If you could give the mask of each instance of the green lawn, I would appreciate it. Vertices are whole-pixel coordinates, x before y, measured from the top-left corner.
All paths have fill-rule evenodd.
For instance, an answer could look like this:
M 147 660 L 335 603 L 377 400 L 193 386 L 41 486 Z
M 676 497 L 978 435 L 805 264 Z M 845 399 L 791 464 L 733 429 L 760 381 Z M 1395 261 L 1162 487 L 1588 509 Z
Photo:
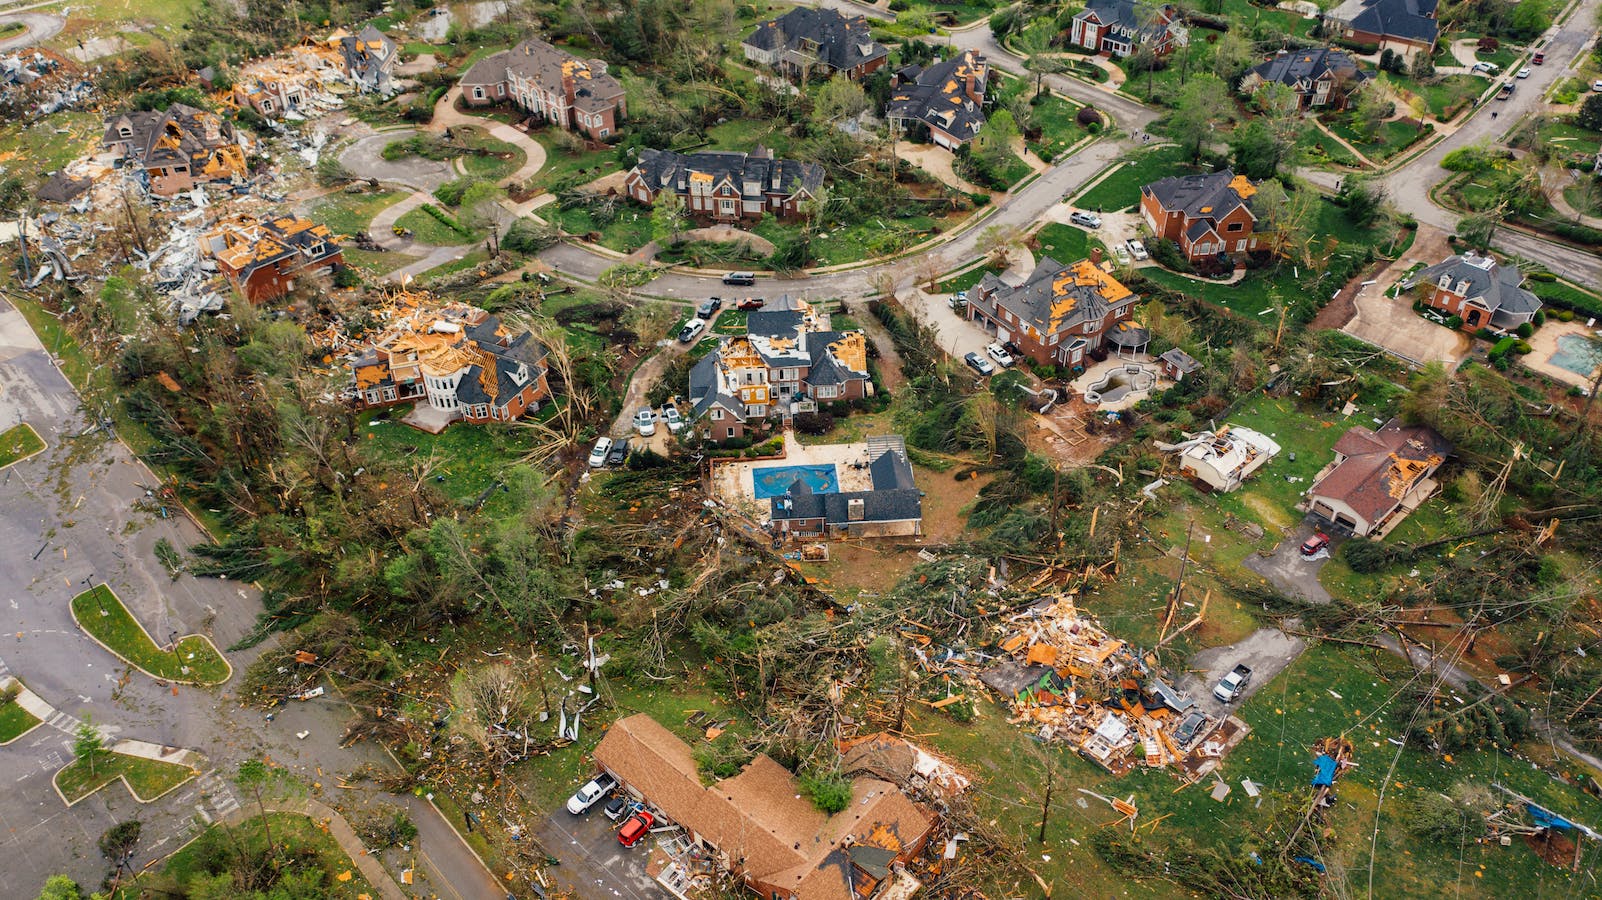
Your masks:
M 404 214 L 396 222 L 396 226 L 411 230 L 416 241 L 435 246 L 453 246 L 476 243 L 484 239 L 485 233 L 475 230 L 459 231 L 447 225 L 428 212 L 425 207 L 419 207 Z M 460 224 L 460 219 L 446 211 L 445 213 Z
M 180 639 L 172 651 L 163 651 L 107 585 L 99 585 L 74 597 L 71 603 L 72 612 L 81 627 L 123 659 L 159 679 L 207 686 L 225 683 L 232 669 L 209 639 L 202 635 L 193 635 Z
M 1430 83 L 1421 83 L 1408 77 L 1391 74 L 1390 78 L 1397 89 L 1417 94 L 1424 98 L 1430 116 L 1441 121 L 1449 120 L 1469 104 L 1487 88 L 1486 80 L 1475 76 L 1458 74 L 1441 77 Z
M 296 896 L 314 896 L 331 900 L 357 900 L 377 893 L 356 868 L 351 859 L 322 825 L 305 816 L 288 813 L 269 813 L 264 827 L 263 818 L 257 816 L 224 828 L 216 826 L 207 829 L 193 842 L 172 854 L 161 868 L 162 876 L 182 885 L 226 872 L 241 850 L 249 854 L 263 853 L 267 847 L 266 832 L 270 829 L 273 841 L 293 859 L 298 888 L 315 892 Z M 116 895 L 116 900 L 135 900 L 143 894 L 137 883 Z M 318 870 L 316 874 L 308 873 L 308 869 Z M 348 880 L 339 880 L 348 873 Z
M 453 129 L 453 133 L 469 147 L 492 155 L 469 153 L 462 157 L 463 165 L 470 176 L 499 182 L 517 171 L 527 162 L 527 153 L 521 148 L 491 136 L 486 129 L 471 126 Z
M 577 146 L 566 144 L 558 137 L 559 133 L 553 126 L 531 131 L 530 135 L 544 147 L 547 155 L 545 164 L 529 184 L 556 191 L 564 187 L 581 185 L 624 168 L 614 150 L 587 151 Z
M 317 201 L 308 212 L 309 218 L 326 225 L 334 232 L 345 235 L 355 235 L 365 232 L 372 221 L 382 210 L 404 198 L 406 194 L 402 192 L 382 190 L 375 192 L 365 192 L 358 194 L 336 193 Z
M 1083 208 L 1108 212 L 1126 209 L 1139 203 L 1142 186 L 1170 175 L 1186 174 L 1197 170 L 1190 168 L 1182 148 L 1170 147 L 1132 151 L 1121 165 L 1099 183 L 1074 199 L 1074 204 Z
M 108 752 L 91 767 L 83 760 L 76 760 L 54 774 L 54 783 L 71 805 L 79 801 L 119 778 L 124 780 L 135 799 L 143 803 L 151 802 L 194 777 L 200 773 L 186 766 L 116 753 Z
M 1475 60 L 1493 63 L 1505 71 L 1511 67 L 1521 54 L 1521 50 L 1513 44 L 1501 43 L 1496 51 L 1487 51 L 1477 48 L 1475 52 Z
M 989 265 L 983 265 L 949 279 L 937 283 L 937 293 L 953 293 L 964 290 L 968 290 L 981 281 L 986 274 L 999 274 L 1004 269 Z
M 603 227 L 599 227 L 590 212 L 582 207 L 564 210 L 552 204 L 539 210 L 539 214 L 558 225 L 567 232 L 581 237 L 598 232 L 600 245 L 624 253 L 631 253 L 652 240 L 652 230 L 649 211 L 641 207 L 626 205 L 616 219 Z
M 1348 116 L 1333 116 L 1327 124 L 1337 134 L 1353 145 L 1368 158 L 1376 163 L 1383 162 L 1412 146 L 1416 142 L 1428 136 L 1429 132 L 1407 122 L 1398 120 L 1381 123 L 1372 141 L 1363 141 L 1351 124 Z
M 473 502 L 500 479 L 533 445 L 527 429 L 495 424 L 480 426 L 459 425 L 448 428 L 439 435 L 430 435 L 399 422 L 409 408 L 396 407 L 389 410 L 366 411 L 357 419 L 358 455 L 365 460 L 381 460 L 407 465 L 434 459 L 433 486 L 464 506 Z
M 1060 263 L 1069 264 L 1088 256 L 1092 237 L 1083 230 L 1072 226 L 1059 223 L 1051 223 L 1042 228 L 1035 236 L 1039 245 L 1038 255 L 1049 255 Z
M 41 720 L 34 716 L 15 702 L 0 703 L 0 745 L 5 745 L 21 737 L 34 728 L 41 724 Z
M 786 156 L 793 147 L 794 139 L 787 133 L 786 126 L 779 120 L 742 119 L 730 120 L 707 129 L 709 144 L 695 149 L 749 152 L 759 144 L 772 150 L 779 156 Z
M 0 469 L 25 459 L 45 449 L 45 442 L 28 423 L 20 423 L 0 433 Z
M 1305 131 L 1301 147 L 1311 164 L 1315 165 L 1324 162 L 1351 168 L 1360 168 L 1361 164 L 1355 155 L 1338 141 L 1320 129 L 1310 128 Z

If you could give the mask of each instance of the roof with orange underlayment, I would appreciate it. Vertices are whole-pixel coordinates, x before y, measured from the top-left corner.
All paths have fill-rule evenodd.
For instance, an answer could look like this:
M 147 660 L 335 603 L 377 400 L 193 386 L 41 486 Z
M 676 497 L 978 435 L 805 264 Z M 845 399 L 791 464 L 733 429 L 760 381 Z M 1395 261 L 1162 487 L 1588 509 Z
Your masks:
M 914 120 L 939 129 L 965 143 L 975 136 L 986 122 L 983 106 L 987 83 L 988 66 L 984 57 L 971 49 L 946 61 L 938 62 L 912 75 L 912 68 L 902 70 L 914 80 L 894 87 L 886 109 L 886 117 L 893 120 Z
M 509 50 L 494 54 L 478 62 L 466 72 L 459 82 L 465 86 L 498 84 L 508 81 L 511 76 L 533 83 L 543 89 L 570 96 L 575 107 L 592 112 L 612 107 L 624 97 L 624 91 L 619 81 L 607 73 L 607 63 L 598 59 L 582 60 L 543 40 L 531 37 Z
M 1342 502 L 1370 523 L 1374 523 L 1395 508 L 1419 480 L 1435 469 L 1452 451 L 1451 445 L 1434 430 L 1423 426 L 1406 426 L 1393 418 L 1377 431 L 1359 425 L 1349 430 L 1335 443 L 1334 452 L 1345 458 L 1309 489 L 1309 495 Z
M 1256 186 L 1244 175 L 1237 174 L 1227 168 L 1215 173 L 1167 177 L 1141 187 L 1143 194 L 1153 197 L 1165 212 L 1180 212 L 1188 220 L 1204 220 L 1213 225 L 1241 206 L 1256 220 L 1250 209 L 1250 199 L 1257 191 Z
M 1087 323 L 1101 321 L 1111 309 L 1132 303 L 1140 298 L 1110 274 L 1087 259 L 1066 266 L 1049 257 L 1042 257 L 1034 270 L 1024 282 L 1014 287 L 1007 284 L 992 273 L 985 276 L 975 290 L 981 298 L 992 298 L 998 307 L 1011 313 L 1041 335 L 1052 335 Z

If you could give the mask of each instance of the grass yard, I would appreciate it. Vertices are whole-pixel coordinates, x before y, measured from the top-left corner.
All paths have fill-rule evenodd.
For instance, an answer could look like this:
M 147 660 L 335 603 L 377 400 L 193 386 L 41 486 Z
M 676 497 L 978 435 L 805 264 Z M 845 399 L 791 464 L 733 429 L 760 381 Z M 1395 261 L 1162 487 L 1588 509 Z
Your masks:
M 1487 87 L 1486 80 L 1475 76 L 1459 74 L 1445 76 L 1428 83 L 1421 83 L 1408 77 L 1391 74 L 1393 87 L 1400 92 L 1416 94 L 1424 99 L 1429 115 L 1439 121 L 1449 120 L 1479 96 Z
M 937 283 L 936 292 L 948 294 L 970 289 L 982 280 L 986 274 L 999 274 L 1004 270 L 1000 267 L 989 265 L 983 265 L 951 278 Z
M 590 211 L 583 208 L 561 209 L 554 204 L 539 210 L 540 215 L 557 224 L 566 232 L 580 236 L 599 234 L 598 243 L 610 249 L 629 254 L 652 240 L 652 228 L 648 209 L 625 206 L 617 218 L 604 226 L 598 226 Z
M 1476 61 L 1490 62 L 1503 70 L 1508 70 L 1523 52 L 1513 44 L 1501 43 L 1495 51 L 1487 51 L 1476 47 L 1475 56 Z M 1442 44 L 1449 48 L 1449 44 Z M 1456 64 L 1455 59 L 1451 64 Z
M 1131 208 L 1139 202 L 1143 185 L 1167 176 L 1198 171 L 1187 165 L 1184 152 L 1181 148 L 1171 146 L 1133 151 L 1122 164 L 1096 185 L 1073 199 L 1074 205 L 1087 209 L 1109 212 Z
M 1327 163 L 1350 168 L 1361 168 L 1361 163 L 1352 152 L 1328 134 L 1318 128 L 1308 128 L 1305 133 L 1301 146 L 1311 164 L 1316 165 Z
M 626 168 L 618 162 L 617 154 L 612 150 L 588 151 L 562 141 L 561 134 L 552 126 L 530 131 L 530 135 L 544 147 L 547 155 L 545 166 L 527 183 L 555 192 L 567 187 L 582 185 L 608 174 Z
M 1363 141 L 1355 129 L 1351 127 L 1349 116 L 1332 116 L 1328 124 L 1331 130 L 1350 143 L 1372 161 L 1383 162 L 1402 152 L 1431 133 L 1426 130 L 1421 130 L 1413 124 L 1398 120 L 1383 122 L 1377 130 L 1373 141 Z
M 1061 263 L 1068 264 L 1088 256 L 1092 242 L 1090 234 L 1080 228 L 1060 223 L 1051 223 L 1042 228 L 1035 236 L 1038 243 L 1037 262 L 1040 255 L 1048 255 Z
M 309 217 L 328 226 L 335 233 L 352 236 L 365 232 L 372 221 L 381 211 L 408 196 L 404 192 L 382 190 L 376 192 L 353 194 L 341 192 L 330 195 L 317 201 L 308 212 Z
M 43 451 L 47 444 L 28 423 L 20 423 L 0 433 L 0 470 Z
M 695 150 L 721 150 L 749 152 L 759 144 L 772 150 L 780 157 L 788 156 L 794 145 L 794 139 L 788 132 L 787 127 L 777 120 L 733 119 L 706 129 L 709 141 L 705 146 L 697 146 Z
M 42 723 L 40 719 L 34 716 L 13 700 L 0 703 L 0 745 L 6 745 L 20 738 Z
M 377 894 L 323 825 L 306 816 L 274 812 L 265 817 L 256 816 L 225 828 L 214 826 L 201 833 L 197 839 L 174 853 L 161 868 L 162 877 L 183 886 L 225 872 L 241 850 L 250 855 L 266 852 L 266 831 L 270 829 L 273 840 L 294 862 L 297 889 L 313 891 L 305 895 L 334 900 L 355 900 Z M 143 894 L 138 882 L 115 895 L 115 900 L 134 900 Z
M 405 463 L 411 460 L 437 459 L 439 463 L 434 467 L 433 486 L 458 503 L 470 505 L 492 488 L 509 468 L 518 465 L 517 460 L 532 447 L 528 430 L 504 425 L 454 426 L 437 435 L 431 435 L 403 424 L 399 421 L 410 409 L 402 406 L 364 412 L 358 419 L 359 455 L 365 459 Z M 496 494 L 492 493 L 485 510 L 494 511 Z
M 527 161 L 527 153 L 521 148 L 491 136 L 486 129 L 475 127 L 457 127 L 452 132 L 469 147 L 492 155 L 483 155 L 479 153 L 470 153 L 462 157 L 462 163 L 469 176 L 498 182 L 518 171 Z
M 64 111 L 38 120 L 30 126 L 12 124 L 0 129 L 0 166 L 6 167 L 10 174 L 22 175 L 32 187 L 44 180 L 45 176 L 75 159 L 96 142 L 103 125 L 98 116 L 80 111 Z
M 72 614 L 82 628 L 121 658 L 159 679 L 206 686 L 221 684 L 230 677 L 231 667 L 208 638 L 202 635 L 190 635 L 179 640 L 172 651 L 162 650 L 108 586 L 102 584 L 80 594 L 71 601 Z
M 197 771 L 186 766 L 116 753 L 108 751 L 92 768 L 83 760 L 77 760 L 56 772 L 53 781 L 71 806 L 118 779 L 122 779 L 136 800 L 142 803 L 150 803 L 198 775 Z
M 458 230 L 447 225 L 428 212 L 426 207 L 419 207 L 404 214 L 396 222 L 397 226 L 411 231 L 415 240 L 424 244 L 436 246 L 453 246 L 476 243 L 484 239 L 485 235 L 482 231 L 472 229 Z M 446 214 L 459 223 L 460 219 L 447 211 Z

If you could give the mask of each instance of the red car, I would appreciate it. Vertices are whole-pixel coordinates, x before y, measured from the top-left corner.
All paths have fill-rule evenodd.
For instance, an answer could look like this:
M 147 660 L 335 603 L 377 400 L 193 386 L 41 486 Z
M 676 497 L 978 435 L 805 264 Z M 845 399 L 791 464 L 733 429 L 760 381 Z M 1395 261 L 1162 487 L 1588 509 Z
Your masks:
M 640 810 L 626 821 L 618 833 L 618 840 L 623 847 L 631 848 L 644 839 L 654 825 L 655 819 L 650 811 Z
M 749 297 L 741 300 L 736 303 L 736 308 L 740 310 L 749 311 L 760 310 L 765 304 L 765 298 Z
M 1305 556 L 1312 556 L 1325 549 L 1330 544 L 1330 538 L 1325 534 L 1321 532 L 1315 532 L 1314 535 L 1307 539 L 1301 547 L 1301 553 Z

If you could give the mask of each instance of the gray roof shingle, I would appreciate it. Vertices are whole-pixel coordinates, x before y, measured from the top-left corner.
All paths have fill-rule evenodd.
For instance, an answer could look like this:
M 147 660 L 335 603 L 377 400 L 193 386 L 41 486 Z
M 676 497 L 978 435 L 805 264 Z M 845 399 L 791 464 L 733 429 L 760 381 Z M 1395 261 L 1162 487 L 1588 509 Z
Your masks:
M 802 7 L 760 24 L 742 43 L 763 51 L 789 51 L 801 57 L 815 56 L 817 60 L 836 70 L 848 70 L 888 56 L 888 48 L 873 39 L 868 21 L 861 15 L 847 17 L 832 9 Z M 812 42 L 816 49 L 809 52 L 803 42 Z
M 987 121 L 983 109 L 988 67 L 984 57 L 972 50 L 968 50 L 950 60 L 937 63 L 919 71 L 912 83 L 899 86 L 893 90 L 885 112 L 888 118 L 915 120 L 943 131 L 961 141 L 967 141 L 976 135 Z M 973 86 L 973 96 L 969 95 L 968 86 L 971 79 Z
M 825 173 L 821 165 L 771 157 L 763 147 L 750 154 L 727 151 L 711 151 L 683 154 L 665 150 L 645 149 L 639 153 L 634 169 L 641 179 L 654 190 L 670 186 L 676 191 L 688 191 L 688 179 L 691 174 L 709 174 L 716 182 L 727 180 L 745 197 L 758 198 L 771 189 L 773 174 L 777 168 L 781 193 L 792 195 L 802 192 L 814 193 L 822 187 Z M 756 194 L 746 192 L 746 182 L 754 182 L 758 189 Z

